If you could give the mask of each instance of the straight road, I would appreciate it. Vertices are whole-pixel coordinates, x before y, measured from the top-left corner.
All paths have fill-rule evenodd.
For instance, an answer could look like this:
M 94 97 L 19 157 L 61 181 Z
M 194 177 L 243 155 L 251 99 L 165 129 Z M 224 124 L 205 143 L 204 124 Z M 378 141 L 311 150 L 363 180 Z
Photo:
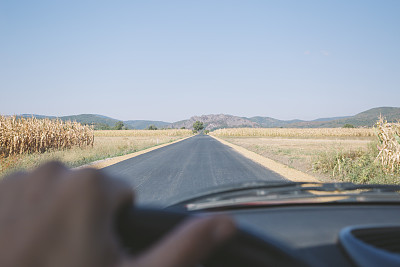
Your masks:
M 190 198 L 194 192 L 200 192 L 206 188 L 233 183 L 258 180 L 265 180 L 274 182 L 279 181 L 287 181 L 281 176 L 246 158 L 227 146 L 222 144 L 210 136 L 204 135 L 197 135 L 182 141 L 118 163 L 102 169 L 108 174 L 125 179 L 135 190 L 137 203 L 146 205 L 167 206 L 172 199 L 186 198 Z

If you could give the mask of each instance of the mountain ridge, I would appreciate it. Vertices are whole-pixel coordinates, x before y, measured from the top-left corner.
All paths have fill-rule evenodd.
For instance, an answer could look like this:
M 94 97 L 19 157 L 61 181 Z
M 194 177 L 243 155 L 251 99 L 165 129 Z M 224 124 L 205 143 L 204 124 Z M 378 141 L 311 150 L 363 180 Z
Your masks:
M 16 117 L 33 117 L 41 119 L 45 118 L 54 119 L 60 119 L 63 121 L 68 121 L 66 120 L 81 122 L 79 123 L 94 125 L 95 129 L 103 129 L 110 128 L 114 127 L 117 122 L 122 121 L 128 129 L 145 129 L 152 125 L 159 127 L 164 127 L 170 124 L 170 122 L 157 121 L 147 120 L 127 120 L 125 121 L 112 118 L 107 116 L 96 114 L 83 114 L 63 116 L 51 116 L 35 114 L 21 114 Z
M 206 130 L 212 130 L 220 128 L 251 127 L 258 127 L 257 123 L 250 120 L 249 119 L 231 115 L 223 114 L 209 114 L 211 115 L 193 116 L 187 120 L 180 121 L 170 124 L 167 128 L 180 128 L 184 127 L 188 129 L 192 129 L 192 126 L 195 121 L 199 121 L 203 122 Z
M 179 121 L 172 123 L 162 121 L 142 120 L 129 120 L 123 121 L 124 125 L 129 129 L 145 129 L 152 125 L 161 128 L 180 128 L 184 127 L 191 130 L 193 123 L 197 120 L 204 122 L 205 129 L 210 130 L 221 128 L 255 127 L 272 128 L 280 127 L 285 128 L 333 128 L 342 127 L 346 124 L 350 124 L 356 127 L 372 127 L 381 115 L 386 118 L 389 122 L 395 122 L 400 121 L 400 107 L 376 107 L 356 114 L 352 116 L 346 116 L 326 118 L 321 118 L 309 121 L 294 119 L 296 120 L 281 120 L 269 117 L 257 116 L 247 118 L 226 114 L 213 114 L 197 116 L 193 116 L 188 119 Z M 45 118 L 77 121 L 86 124 L 91 124 L 98 128 L 102 126 L 113 127 L 119 120 L 109 117 L 97 114 L 83 114 L 64 116 L 59 117 L 34 114 L 21 114 L 17 117 L 28 117 Z

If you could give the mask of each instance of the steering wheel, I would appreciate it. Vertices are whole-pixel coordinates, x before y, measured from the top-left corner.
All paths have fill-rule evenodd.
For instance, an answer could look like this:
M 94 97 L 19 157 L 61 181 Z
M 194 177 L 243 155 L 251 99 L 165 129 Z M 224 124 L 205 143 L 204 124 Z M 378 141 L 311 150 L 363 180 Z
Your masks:
M 239 227 L 236 235 L 219 248 L 207 259 L 201 265 L 208 267 L 219 267 L 224 266 L 228 267 L 250 266 L 254 267 L 277 266 L 307 266 L 293 251 L 283 246 L 272 239 L 265 236 L 260 237 L 248 230 Z M 133 253 L 138 253 L 146 249 L 175 227 L 179 223 L 193 215 L 183 212 L 155 209 L 143 209 L 139 208 L 125 207 L 120 212 L 117 219 L 117 231 L 120 237 L 123 246 Z

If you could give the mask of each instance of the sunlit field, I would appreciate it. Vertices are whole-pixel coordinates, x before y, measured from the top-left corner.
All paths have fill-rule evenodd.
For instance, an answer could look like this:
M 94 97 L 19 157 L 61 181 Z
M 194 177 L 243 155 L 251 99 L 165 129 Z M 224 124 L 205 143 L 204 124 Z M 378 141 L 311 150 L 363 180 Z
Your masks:
M 318 155 L 337 151 L 365 151 L 368 149 L 368 145 L 373 142 L 373 138 L 367 139 L 363 138 L 357 139 L 342 139 L 326 138 L 320 139 L 314 138 L 292 138 L 270 137 L 223 137 L 224 140 L 243 147 L 258 154 L 272 159 L 281 163 L 309 174 L 325 181 L 331 181 L 338 180 L 333 177 L 331 177 L 327 174 L 321 174 L 313 170 L 313 162 Z
M 400 183 L 400 141 L 399 134 L 400 124 L 386 123 L 382 118 L 374 128 L 364 128 L 346 129 L 342 128 L 322 129 L 287 129 L 283 128 L 267 129 L 258 128 L 234 129 L 218 129 L 210 134 L 259 154 L 316 177 L 322 181 L 330 182 L 337 181 L 346 181 L 358 183 Z
M 171 142 L 192 135 L 190 130 L 131 130 L 108 130 L 106 131 L 94 131 L 94 139 L 93 146 L 78 147 L 74 147 L 67 149 L 49 149 L 45 152 L 41 153 L 36 152 L 30 153 L 18 154 L 0 157 L 0 177 L 17 170 L 29 170 L 47 161 L 54 160 L 58 160 L 63 162 L 70 167 L 76 167 L 96 161 L 139 151 L 151 147 Z
M 184 137 L 192 134 L 192 130 L 186 129 L 166 129 L 164 130 L 99 130 L 94 132 L 94 136 L 97 137 L 154 137 L 161 136 L 159 137 L 172 136 L 176 137 L 180 136 Z
M 219 137 L 249 137 L 253 136 L 256 137 L 288 137 L 303 138 L 326 137 L 371 137 L 375 136 L 374 130 L 370 128 L 230 128 L 226 129 L 217 129 L 210 134 Z
M 47 151 L 51 149 L 68 149 L 74 147 L 81 147 L 92 146 L 94 141 L 93 134 L 93 130 L 88 126 L 81 125 L 80 123 L 68 121 L 64 122 L 60 120 L 41 119 L 31 118 L 20 118 L 0 115 L 0 155 L 4 157 L 11 155 L 30 153 L 35 152 L 39 153 Z

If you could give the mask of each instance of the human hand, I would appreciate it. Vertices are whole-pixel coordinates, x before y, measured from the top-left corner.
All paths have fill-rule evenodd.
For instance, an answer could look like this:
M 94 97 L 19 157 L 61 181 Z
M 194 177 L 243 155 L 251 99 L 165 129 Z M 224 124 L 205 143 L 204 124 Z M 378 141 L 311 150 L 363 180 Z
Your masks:
M 30 173 L 17 173 L 0 181 L 0 266 L 44 266 L 75 266 L 79 267 L 104 266 L 140 267 L 149 266 L 193 266 L 205 257 L 216 247 L 232 235 L 235 230 L 234 222 L 228 217 L 222 216 L 207 217 L 188 220 L 171 232 L 152 248 L 140 255 L 131 256 L 124 253 L 115 230 L 115 221 L 116 213 L 121 206 L 128 203 L 133 203 L 133 192 L 126 184 L 119 180 L 107 177 L 100 171 L 92 169 L 69 170 L 59 163 L 53 162 L 44 165 Z

